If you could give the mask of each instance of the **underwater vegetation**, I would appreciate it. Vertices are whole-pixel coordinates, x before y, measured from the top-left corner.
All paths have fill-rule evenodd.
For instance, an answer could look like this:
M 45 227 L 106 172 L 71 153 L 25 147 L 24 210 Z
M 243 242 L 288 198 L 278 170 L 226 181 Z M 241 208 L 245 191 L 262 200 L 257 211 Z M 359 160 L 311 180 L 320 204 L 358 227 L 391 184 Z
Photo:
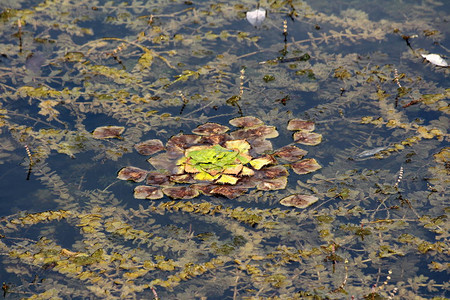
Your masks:
M 0 273 L 4 298 L 9 299 L 421 299 L 444 299 L 449 296 L 449 148 L 448 17 L 444 3 L 437 1 L 258 1 L 131 1 L 19 0 L 0 3 L 0 210 Z

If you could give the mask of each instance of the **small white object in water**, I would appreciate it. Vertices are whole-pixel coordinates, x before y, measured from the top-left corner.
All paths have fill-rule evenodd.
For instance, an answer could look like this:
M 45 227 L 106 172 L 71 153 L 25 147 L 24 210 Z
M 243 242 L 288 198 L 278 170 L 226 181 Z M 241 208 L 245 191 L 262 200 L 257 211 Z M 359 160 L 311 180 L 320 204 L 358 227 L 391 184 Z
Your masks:
M 253 10 L 246 13 L 246 18 L 250 24 L 254 26 L 258 26 L 262 24 L 265 19 L 266 15 L 266 10 L 262 8 L 258 8 L 258 9 Z
M 436 54 L 430 54 L 424 55 L 426 54 L 421 54 L 421 56 L 431 63 L 437 66 L 446 67 L 448 67 L 448 64 L 440 55 Z

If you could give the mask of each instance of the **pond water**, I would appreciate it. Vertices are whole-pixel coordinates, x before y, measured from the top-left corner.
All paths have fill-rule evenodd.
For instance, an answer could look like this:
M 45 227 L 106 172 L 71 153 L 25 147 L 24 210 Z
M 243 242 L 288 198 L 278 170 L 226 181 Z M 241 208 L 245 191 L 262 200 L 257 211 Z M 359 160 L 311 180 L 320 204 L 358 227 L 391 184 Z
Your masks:
M 449 6 L 443 1 L 166 1 L 16 1 L 0 0 L 0 214 L 1 280 L 6 298 L 59 299 L 424 299 L 448 297 L 449 201 L 449 68 L 439 65 L 449 61 Z M 119 180 L 121 169 L 132 166 L 142 169 L 146 181 Z M 163 147 L 151 154 L 138 154 L 134 145 L 151 139 Z M 278 149 L 293 145 L 308 152 L 293 159 L 283 158 Z M 259 8 L 266 11 L 256 28 L 247 21 L 245 14 Z M 206 122 L 228 127 L 227 133 L 198 133 Z M 284 206 L 291 195 L 317 200 L 310 205 Z M 139 186 L 151 186 L 155 200 L 145 199 L 132 192 Z M 292 119 L 314 129 L 287 128 Z M 252 117 L 259 125 L 242 125 L 244 117 Z M 98 132 L 112 127 L 118 130 L 107 137 Z M 147 178 L 155 175 L 166 178 L 160 184 Z M 234 149 L 226 140 L 239 140 Z M 434 53 L 438 61 L 422 57 Z M 233 154 L 240 158 L 231 164 Z

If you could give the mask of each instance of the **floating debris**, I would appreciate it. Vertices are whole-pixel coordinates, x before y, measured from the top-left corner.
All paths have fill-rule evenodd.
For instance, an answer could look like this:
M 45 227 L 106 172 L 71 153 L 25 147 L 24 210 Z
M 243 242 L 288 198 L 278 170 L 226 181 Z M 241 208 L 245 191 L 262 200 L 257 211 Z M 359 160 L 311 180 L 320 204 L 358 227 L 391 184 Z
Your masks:
M 440 55 L 436 54 L 430 54 L 424 55 L 426 54 L 421 54 L 421 56 L 429 62 L 437 66 L 443 67 L 447 67 L 449 66 L 445 59 L 443 59 Z
M 246 13 L 246 18 L 249 23 L 254 26 L 260 26 L 263 22 L 265 20 L 266 16 L 267 13 L 265 9 L 261 8 L 259 8 L 254 10 L 253 10 Z
M 376 148 L 363 151 L 355 156 L 356 159 L 360 159 L 369 157 L 374 155 L 388 148 L 387 146 L 385 147 L 378 147 Z

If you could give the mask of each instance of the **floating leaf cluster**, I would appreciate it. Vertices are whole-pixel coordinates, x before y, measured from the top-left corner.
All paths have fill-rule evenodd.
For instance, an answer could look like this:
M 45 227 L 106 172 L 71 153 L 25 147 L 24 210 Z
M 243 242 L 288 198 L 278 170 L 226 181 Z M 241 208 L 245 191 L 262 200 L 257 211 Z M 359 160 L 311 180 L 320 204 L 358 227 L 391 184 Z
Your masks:
M 206 123 L 195 128 L 192 134 L 179 134 L 170 138 L 164 147 L 162 142 L 154 139 L 142 142 L 135 146 L 139 153 L 147 155 L 157 153 L 165 148 L 166 152 L 159 154 L 148 159 L 149 163 L 154 167 L 156 171 L 147 171 L 143 169 L 131 166 L 122 168 L 118 173 L 118 179 L 140 182 L 145 181 L 146 185 L 137 186 L 134 190 L 134 197 L 140 199 L 161 199 L 165 195 L 175 199 L 193 199 L 201 194 L 208 195 L 220 195 L 232 199 L 237 197 L 247 192 L 249 188 L 265 191 L 286 189 L 288 172 L 285 166 L 279 163 L 277 158 L 287 161 L 296 174 L 307 174 L 322 168 L 315 159 L 301 159 L 308 152 L 293 145 L 283 147 L 278 150 L 273 150 L 272 143 L 267 140 L 278 136 L 278 132 L 275 127 L 266 125 L 256 117 L 248 116 L 231 119 L 230 124 L 240 128 L 228 134 L 229 127 L 214 123 Z M 318 145 L 321 141 L 321 135 L 313 132 L 314 128 L 313 122 L 296 119 L 291 119 L 288 124 L 288 130 L 297 130 L 294 136 L 294 140 L 299 143 L 309 145 Z M 291 206 L 285 201 L 281 201 L 283 205 Z M 304 204 L 298 208 L 304 208 L 309 205 Z M 302 133 L 301 139 L 297 136 Z

